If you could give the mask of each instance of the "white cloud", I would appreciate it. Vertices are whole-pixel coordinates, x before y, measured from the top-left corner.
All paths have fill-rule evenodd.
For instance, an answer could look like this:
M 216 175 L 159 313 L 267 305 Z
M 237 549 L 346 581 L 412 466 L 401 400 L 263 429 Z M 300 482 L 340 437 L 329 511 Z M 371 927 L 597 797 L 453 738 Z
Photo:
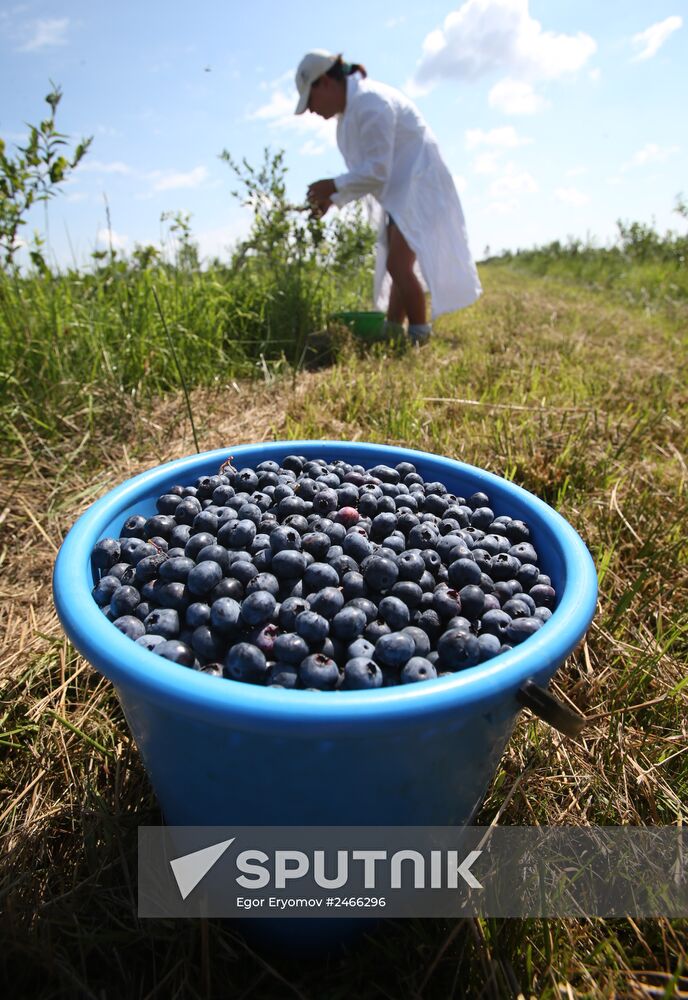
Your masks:
M 491 88 L 488 97 L 489 106 L 510 115 L 528 115 L 537 113 L 549 107 L 550 103 L 543 97 L 535 92 L 532 84 L 507 77 L 496 84 Z
M 578 207 L 588 204 L 590 200 L 589 196 L 574 188 L 557 188 L 554 193 L 557 200 Z
M 465 137 L 466 148 L 471 150 L 483 145 L 490 147 L 513 148 L 532 142 L 532 139 L 519 136 L 514 126 L 505 126 L 486 131 L 479 129 L 472 129 L 466 130 Z
M 79 165 L 75 169 L 80 173 L 92 172 L 99 173 L 129 175 L 134 173 L 133 168 L 120 161 L 105 162 L 98 160 L 87 159 L 81 161 Z
M 100 228 L 97 233 L 96 242 L 99 247 L 107 249 L 111 246 L 115 250 L 122 249 L 126 249 L 129 243 L 129 237 L 106 228 Z
M 631 44 L 638 50 L 632 61 L 642 61 L 653 57 L 672 33 L 682 27 L 683 21 L 680 16 L 674 15 L 652 25 L 645 30 L 634 35 L 631 39 Z
M 299 151 L 299 155 L 310 156 L 318 156 L 328 151 L 328 144 L 316 139 L 308 139 L 301 147 Z
M 539 22 L 530 16 L 527 0 L 467 0 L 460 8 L 447 16 L 442 27 L 434 30 L 424 39 L 422 56 L 415 74 L 415 83 L 420 86 L 427 86 L 446 78 L 473 80 L 495 71 L 505 70 L 514 79 L 536 80 L 553 79 L 580 69 L 598 48 L 593 38 L 582 32 L 570 35 L 544 30 Z
M 654 143 L 648 143 L 644 147 L 633 154 L 630 160 L 623 164 L 621 168 L 624 172 L 637 167 L 641 167 L 651 164 L 664 162 L 672 156 L 678 151 L 679 146 L 661 147 Z
M 314 155 L 336 146 L 336 123 L 332 120 L 328 121 L 308 112 L 301 115 L 294 115 L 297 99 L 297 93 L 293 82 L 294 74 L 290 72 L 284 74 L 266 87 L 272 88 L 267 102 L 246 115 L 248 121 L 262 121 L 271 129 L 306 136 L 306 155 Z
M 499 201 L 510 201 L 515 195 L 533 194 L 539 190 L 538 184 L 528 172 L 520 169 L 512 162 L 507 163 L 501 176 L 495 179 L 490 185 L 488 193 L 490 197 Z
M 459 175 L 453 175 L 453 180 L 456 188 L 459 194 L 464 193 L 468 185 L 466 180 L 463 176 Z
M 565 176 L 571 178 L 578 176 L 584 175 L 589 173 L 589 169 L 587 166 L 580 165 L 570 168 L 565 172 Z
M 475 173 L 482 174 L 497 174 L 501 168 L 499 160 L 501 154 L 501 150 L 492 150 L 492 151 L 481 153 L 473 160 L 472 168 Z
M 153 191 L 159 192 L 187 188 L 195 188 L 200 186 L 206 179 L 208 175 L 207 169 L 203 166 L 198 166 L 187 172 L 183 172 L 163 173 L 159 171 L 154 171 L 149 174 L 149 178 L 153 181 Z
M 28 27 L 31 36 L 19 47 L 19 51 L 27 52 L 66 44 L 66 34 L 69 24 L 69 18 L 62 18 L 58 19 L 40 19 L 33 21 Z

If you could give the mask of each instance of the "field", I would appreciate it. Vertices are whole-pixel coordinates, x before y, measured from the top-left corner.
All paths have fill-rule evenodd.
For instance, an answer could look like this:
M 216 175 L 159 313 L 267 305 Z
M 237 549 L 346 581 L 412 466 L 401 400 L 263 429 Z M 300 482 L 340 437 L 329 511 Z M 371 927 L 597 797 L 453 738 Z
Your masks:
M 0 560 L 4 645 L 0 715 L 3 861 L 0 969 L 14 997 L 162 998 L 403 997 L 688 997 L 686 921 L 650 920 L 408 920 L 390 921 L 345 954 L 309 963 L 255 952 L 227 922 L 147 922 L 136 918 L 136 829 L 161 817 L 112 687 L 83 661 L 64 638 L 51 603 L 51 570 L 61 539 L 79 514 L 107 489 L 139 471 L 186 454 L 250 441 L 307 438 L 337 438 L 397 444 L 458 458 L 508 477 L 554 505 L 584 537 L 598 568 L 600 598 L 588 639 L 555 677 L 554 691 L 592 719 L 579 739 L 565 738 L 523 711 L 477 820 L 480 824 L 682 824 L 688 799 L 688 624 L 686 415 L 688 400 L 685 265 L 671 281 L 645 287 L 637 269 L 607 282 L 590 282 L 583 271 L 517 259 L 492 261 L 480 268 L 486 294 L 475 307 L 440 320 L 430 346 L 415 352 L 393 345 L 363 352 L 343 335 L 316 364 L 297 366 L 268 346 L 233 366 L 216 332 L 223 316 L 218 288 L 216 317 L 180 315 L 204 278 L 170 279 L 160 297 L 168 338 L 151 296 L 113 270 L 119 313 L 106 318 L 103 284 L 94 283 L 90 308 L 65 284 L 3 285 L 4 374 Z M 92 338 L 87 364 L 71 342 Z

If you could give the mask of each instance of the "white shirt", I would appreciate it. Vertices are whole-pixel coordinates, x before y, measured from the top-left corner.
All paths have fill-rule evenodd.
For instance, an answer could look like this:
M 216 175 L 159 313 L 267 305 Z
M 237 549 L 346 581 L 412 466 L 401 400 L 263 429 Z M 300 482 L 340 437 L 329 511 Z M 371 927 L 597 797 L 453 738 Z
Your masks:
M 469 249 L 463 212 L 453 179 L 441 156 L 435 137 L 415 106 L 398 90 L 355 74 L 346 78 L 347 92 L 345 111 L 337 118 L 337 143 L 349 171 L 333 179 L 337 190 L 331 200 L 338 207 L 370 194 L 393 218 L 417 258 L 422 278 L 431 295 L 433 317 L 470 305 L 482 292 L 476 268 Z M 385 218 L 380 213 L 374 295 L 377 308 L 386 309 L 392 280 L 386 270 L 387 244 Z

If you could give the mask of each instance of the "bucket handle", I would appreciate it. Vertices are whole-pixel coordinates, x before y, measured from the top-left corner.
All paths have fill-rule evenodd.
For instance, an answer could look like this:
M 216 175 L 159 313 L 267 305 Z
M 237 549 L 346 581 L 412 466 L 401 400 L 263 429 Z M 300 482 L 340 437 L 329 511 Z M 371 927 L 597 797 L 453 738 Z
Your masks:
M 585 717 L 574 712 L 547 689 L 530 680 L 526 680 L 516 693 L 516 699 L 521 705 L 530 709 L 533 713 L 553 727 L 566 735 L 573 737 L 578 736 L 588 721 Z

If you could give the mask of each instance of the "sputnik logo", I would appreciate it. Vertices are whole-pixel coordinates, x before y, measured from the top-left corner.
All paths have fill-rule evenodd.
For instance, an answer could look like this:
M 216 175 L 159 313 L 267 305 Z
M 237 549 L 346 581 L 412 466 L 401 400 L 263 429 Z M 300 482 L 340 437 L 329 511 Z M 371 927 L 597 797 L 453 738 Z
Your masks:
M 230 846 L 236 838 L 232 838 L 169 861 L 181 895 L 184 901 Z

